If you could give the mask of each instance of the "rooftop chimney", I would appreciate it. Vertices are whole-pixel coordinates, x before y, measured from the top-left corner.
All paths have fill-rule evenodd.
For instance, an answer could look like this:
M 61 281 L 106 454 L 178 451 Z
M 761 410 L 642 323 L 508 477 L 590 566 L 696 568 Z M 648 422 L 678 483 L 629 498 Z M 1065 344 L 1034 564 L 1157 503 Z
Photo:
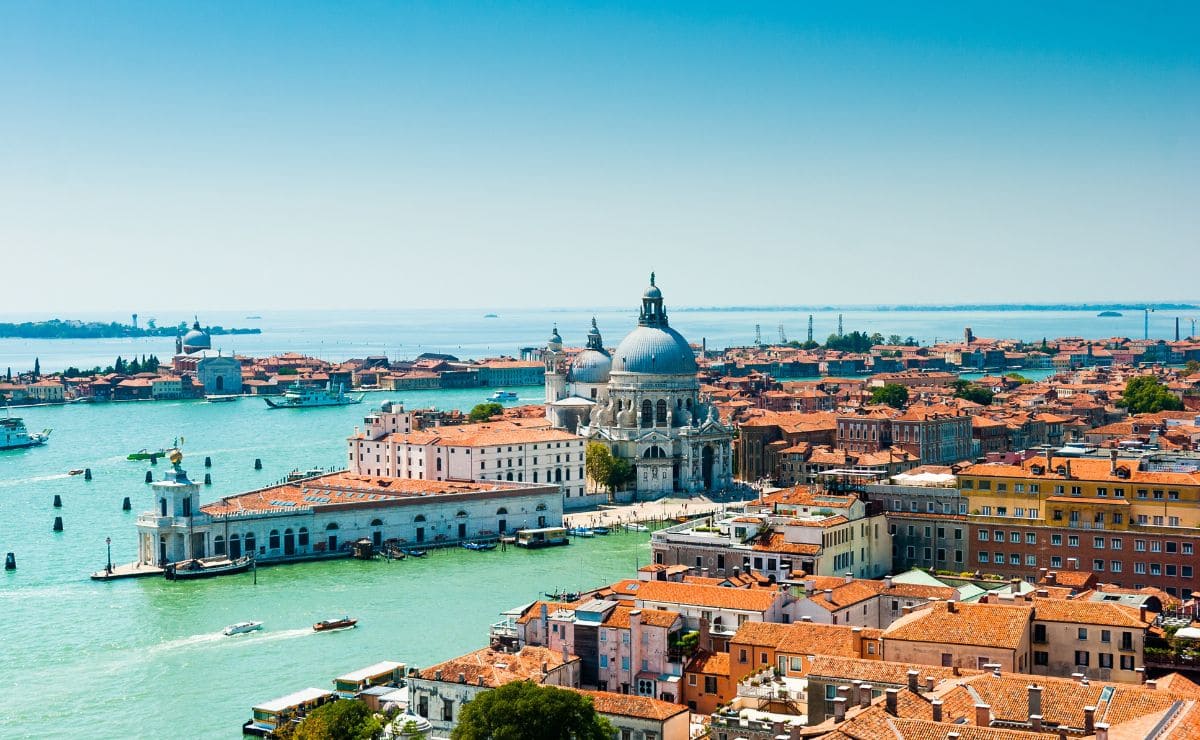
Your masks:
M 852 651 L 856 657 L 863 657 L 863 631 L 862 627 L 854 626 L 851 631 L 852 643 Z
M 839 723 L 845 720 L 845 716 L 847 707 L 847 698 L 839 696 L 833 700 L 834 706 L 834 717 L 835 723 Z
M 1079 672 L 1073 672 L 1071 675 L 1072 680 L 1078 683 L 1081 683 L 1084 676 L 1084 674 Z
M 1035 592 L 1037 596 L 1045 598 L 1049 596 L 1049 591 L 1046 589 L 1039 589 Z
M 1044 567 L 1039 568 L 1039 581 L 1046 579 L 1048 571 L 1048 569 Z
M 901 609 L 903 615 L 907 615 L 912 613 L 913 609 L 912 605 L 904 605 Z
M 1147 616 L 1148 614 L 1148 609 L 1146 605 L 1142 604 L 1139 608 L 1139 615 L 1140 621 L 1144 622 L 1148 622 Z
M 436 669 L 438 670 L 435 670 L 434 680 L 440 682 L 442 679 L 442 672 L 440 669 Z
M 843 684 L 838 686 L 836 690 L 837 696 L 842 698 L 849 699 L 851 692 L 851 686 Z
M 899 690 L 894 688 L 890 688 L 885 691 L 885 708 L 888 714 L 895 716 L 898 710 L 898 698 Z
M 1095 740 L 1108 740 L 1108 736 L 1109 724 L 1101 722 L 1096 724 L 1095 729 Z
M 928 675 L 925 679 L 925 688 L 927 692 L 933 692 L 934 690 L 936 680 L 934 676 Z
M 1117 471 L 1117 466 L 1118 452 L 1115 448 L 1110 451 L 1110 475 L 1115 476 Z
M 849 572 L 845 573 L 844 578 L 845 583 L 851 583 L 853 580 L 853 574 L 852 572 Z
M 975 725 L 982 727 L 991 727 L 992 715 L 990 705 L 986 704 L 975 704 Z
M 1083 708 L 1084 716 L 1084 734 L 1093 734 L 1095 730 L 1095 718 L 1096 706 L 1086 706 Z
M 824 594 L 825 600 L 832 603 L 833 599 L 832 598 L 832 589 L 824 589 Z
M 948 599 L 946 602 L 946 608 L 948 612 L 952 613 L 956 613 L 956 603 L 955 599 Z
M 943 712 L 942 714 L 943 706 L 943 702 L 939 699 L 934 699 L 931 701 L 932 717 L 932 721 L 937 722 L 942 722 Z
M 484 685 L 484 677 L 481 675 L 477 677 L 477 685 L 481 687 Z
M 920 673 L 916 670 L 911 669 L 907 672 L 908 686 L 909 691 L 915 693 L 919 693 L 919 679 Z
M 1038 714 L 1033 714 L 1029 716 L 1030 729 L 1034 732 L 1042 732 L 1043 715 Z
M 1154 691 L 1157 687 L 1157 681 L 1154 679 L 1149 679 L 1145 681 L 1145 687 Z
M 1034 684 L 1027 687 L 1028 695 L 1028 712 L 1031 718 L 1035 715 L 1042 716 L 1042 696 L 1043 688 L 1038 685 Z
M 873 686 L 869 683 L 863 683 L 859 688 L 860 693 L 859 698 L 860 707 L 865 708 L 871 705 L 873 690 Z
M 886 576 L 883 578 L 883 582 L 886 589 L 890 589 L 893 585 L 893 581 L 891 576 Z
M 1047 584 L 1052 585 L 1056 585 L 1057 581 L 1057 571 L 1049 571 L 1046 575 L 1046 580 Z
M 1138 674 L 1139 682 L 1144 684 L 1146 680 L 1145 667 L 1138 667 L 1133 670 Z
M 710 628 L 710 624 L 708 619 L 702 618 L 699 621 L 699 631 L 698 648 L 708 651 L 712 651 Z
M 467 683 L 466 676 L 465 672 L 459 672 L 458 677 L 458 683 L 463 684 Z
M 810 623 L 813 621 L 811 616 L 807 615 L 803 615 L 801 618 L 801 622 L 805 622 Z

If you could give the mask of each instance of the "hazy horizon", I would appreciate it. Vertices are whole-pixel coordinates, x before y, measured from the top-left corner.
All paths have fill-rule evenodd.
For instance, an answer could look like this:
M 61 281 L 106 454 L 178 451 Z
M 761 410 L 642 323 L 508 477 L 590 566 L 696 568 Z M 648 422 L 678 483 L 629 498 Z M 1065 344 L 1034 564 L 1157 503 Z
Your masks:
M 669 307 L 870 306 L 907 304 L 1196 302 L 1193 261 L 1200 239 L 1200 5 L 1090 2 L 934 5 L 857 2 L 830 6 L 765 3 L 435 3 L 97 3 L 68 1 L 0 5 L 0 242 L 7 258 L 0 321 L 11 315 L 348 309 L 634 306 L 651 269 L 657 271 Z

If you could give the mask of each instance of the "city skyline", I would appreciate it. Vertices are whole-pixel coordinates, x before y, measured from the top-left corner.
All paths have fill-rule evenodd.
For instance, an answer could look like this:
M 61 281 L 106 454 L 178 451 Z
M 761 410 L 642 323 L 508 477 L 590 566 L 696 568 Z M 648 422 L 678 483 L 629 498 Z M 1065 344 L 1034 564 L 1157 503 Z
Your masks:
M 67 3 L 0 8 L 1 199 L 0 240 L 38 279 L 7 280 L 5 312 L 63 316 L 194 307 L 205 310 L 612 306 L 654 268 L 668 284 L 673 307 L 1195 301 L 1188 270 L 1170 269 L 1199 246 L 1200 70 L 1194 7 L 1182 4 L 1135 8 L 1114 4 L 930 8 L 861 3 L 830 8 L 732 4 L 413 6 L 363 3 L 337 13 L 318 4 L 290 4 L 286 14 L 264 4 L 99 6 Z M 1135 272 L 1142 255 L 1157 257 L 1163 270 Z

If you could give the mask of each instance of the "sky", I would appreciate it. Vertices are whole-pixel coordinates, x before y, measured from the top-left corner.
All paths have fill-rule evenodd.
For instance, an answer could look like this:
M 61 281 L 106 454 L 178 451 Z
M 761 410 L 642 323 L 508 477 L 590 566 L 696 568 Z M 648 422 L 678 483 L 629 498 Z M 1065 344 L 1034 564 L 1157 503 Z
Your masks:
M 9 0 L 0 9 L 0 313 L 103 311 L 608 306 L 634 301 L 652 268 L 674 306 L 1200 300 L 1195 274 L 1200 245 L 1200 6 L 1195 3 L 597 2 L 138 2 Z

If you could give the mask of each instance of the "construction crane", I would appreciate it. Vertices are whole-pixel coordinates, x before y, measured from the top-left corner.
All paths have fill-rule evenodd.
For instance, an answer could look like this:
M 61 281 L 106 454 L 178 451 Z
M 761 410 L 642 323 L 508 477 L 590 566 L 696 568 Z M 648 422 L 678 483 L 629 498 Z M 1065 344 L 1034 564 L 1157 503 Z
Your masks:
M 761 333 L 761 327 L 758 323 L 755 326 L 755 346 L 762 346 Z
M 778 326 L 779 337 L 779 341 L 781 345 L 787 344 L 787 339 L 785 331 L 784 324 L 780 323 Z
M 839 313 L 838 317 L 837 336 L 840 337 L 844 336 L 843 329 L 843 315 Z
M 1151 307 L 1146 307 L 1143 309 L 1144 313 L 1144 339 L 1148 340 L 1149 336 L 1149 314 L 1155 311 L 1155 309 Z
M 813 316 L 811 313 L 808 318 L 807 337 L 807 342 L 812 345 L 813 341 Z M 1194 319 L 1193 321 L 1193 327 L 1194 325 Z

